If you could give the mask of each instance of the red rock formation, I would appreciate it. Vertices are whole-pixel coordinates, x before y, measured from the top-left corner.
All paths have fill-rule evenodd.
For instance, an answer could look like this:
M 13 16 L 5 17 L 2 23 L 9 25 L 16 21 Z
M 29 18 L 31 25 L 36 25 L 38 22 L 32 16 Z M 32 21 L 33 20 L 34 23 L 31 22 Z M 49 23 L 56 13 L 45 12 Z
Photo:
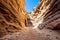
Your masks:
M 32 14 L 29 14 L 30 17 L 31 18 L 31 21 L 33 23 L 34 27 L 30 28 L 30 27 L 26 27 L 26 25 L 25 24 L 27 24 L 27 16 L 28 14 L 25 12 L 24 7 L 22 4 L 25 4 L 22 2 L 23 0 L 18 0 L 18 1 L 16 1 L 17 3 L 15 4 L 15 1 L 14 0 L 11 0 L 11 1 L 8 0 L 8 2 L 6 0 L 3 1 L 3 0 L 1 0 L 1 2 L 0 2 L 1 4 L 0 5 L 1 5 L 0 12 L 1 12 L 0 14 L 2 15 L 0 16 L 1 18 L 0 19 L 2 20 L 0 21 L 1 27 L 0 27 L 0 33 L 2 34 L 0 36 L 2 36 L 2 35 L 6 35 L 6 36 L 3 37 L 2 38 L 0 38 L 0 40 L 60 40 L 60 1 L 59 0 L 41 0 L 41 2 L 39 2 L 38 6 L 36 7 L 36 9 L 34 10 L 34 12 L 32 12 Z M 15 4 L 16 10 L 14 8 L 12 8 L 12 11 L 9 9 L 11 6 L 9 7 L 9 5 L 12 5 L 10 3 L 11 2 Z M 6 20 L 6 18 L 8 19 L 7 17 L 5 18 L 5 15 L 7 16 L 9 13 L 10 15 L 8 17 L 12 18 L 12 19 Z M 22 30 L 16 33 L 8 34 L 8 33 L 15 32 L 21 29 Z M 6 9 L 5 6 L 7 6 Z M 9 24 L 10 26 L 7 26 Z M 9 4 L 8 6 L 6 5 Z M 7 4 L 5 4 L 6 2 Z M 23 6 L 22 8 L 21 6 Z M 9 7 L 9 8 L 7 8 L 7 7 Z M 17 13 L 15 13 L 16 11 Z M 15 22 L 15 20 L 17 21 Z M 6 25 L 4 26 L 4 24 Z M 12 24 L 14 24 L 13 26 Z M 6 29 L 8 29 L 7 31 Z M 7 33 L 8 35 L 6 35 Z M 4 3 L 4 5 L 3 4 Z M 16 5 L 18 5 L 16 6 Z M 1 10 L 3 10 L 1 11 Z M 6 13 L 4 14 L 4 13 Z M 13 14 L 11 15 L 11 14 Z M 11 16 L 13 16 L 11 17 Z M 11 21 L 11 20 L 13 20 Z M 5 27 L 3 28 L 3 27 Z M 20 3 L 21 3 L 21 4 Z M 20 4 L 20 5 L 19 5 Z M 4 6 L 4 7 L 3 6 Z M 19 7 L 20 7 L 20 8 Z M 1 9 L 2 8 L 2 9 Z M 8 9 L 8 10 L 7 10 Z M 14 10 L 13 9 L 14 9 Z M 18 11 L 18 12 L 17 11 Z M 10 12 L 11 12 L 11 13 Z M 22 14 L 21 14 L 22 13 Z M 27 15 L 26 14 L 27 14 Z M 26 23 L 25 22 L 26 22 Z M 11 25 L 12 25 L 12 26 Z M 5 26 L 6 26 L 6 27 Z M 26 28 L 25 27 L 26 27 Z M 23 28 L 24 28 L 24 29 Z M 23 30 L 22 29 L 23 29 Z
M 25 2 L 24 0 L 0 0 L 0 37 L 4 36 L 4 35 L 16 32 L 20 30 L 21 30 L 26 27 L 27 21 L 27 15 L 28 15 L 26 11 L 24 10 Z

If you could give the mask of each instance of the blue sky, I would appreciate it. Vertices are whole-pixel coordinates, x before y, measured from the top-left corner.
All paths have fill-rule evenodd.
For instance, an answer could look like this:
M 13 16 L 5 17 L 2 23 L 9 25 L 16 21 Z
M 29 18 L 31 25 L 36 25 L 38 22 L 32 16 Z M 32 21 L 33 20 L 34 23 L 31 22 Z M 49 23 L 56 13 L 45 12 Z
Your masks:
M 36 5 L 37 7 L 37 5 L 39 1 L 40 0 L 25 0 L 26 4 L 25 6 L 25 10 L 29 12 L 33 11 L 33 9 Z

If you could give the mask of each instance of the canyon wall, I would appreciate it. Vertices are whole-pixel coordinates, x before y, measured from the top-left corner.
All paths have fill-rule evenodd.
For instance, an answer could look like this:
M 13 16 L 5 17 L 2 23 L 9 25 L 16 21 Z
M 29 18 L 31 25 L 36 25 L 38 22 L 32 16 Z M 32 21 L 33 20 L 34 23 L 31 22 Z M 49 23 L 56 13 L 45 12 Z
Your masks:
M 16 0 L 18 1 L 10 0 L 5 1 L 7 0 L 1 0 L 0 3 L 0 20 L 1 18 L 0 22 L 0 26 L 1 24 L 0 29 L 0 35 L 1 33 L 0 37 L 1 37 L 0 40 L 60 40 L 60 0 L 40 0 L 40 2 L 38 3 L 37 7 L 35 7 L 34 11 L 29 14 L 27 14 L 27 13 L 24 9 L 24 4 L 25 6 L 24 0 Z M 33 24 L 34 27 L 26 27 L 28 26 L 26 25 L 30 26 L 27 24 L 31 22 L 30 21 L 31 20 L 32 23 L 31 24 Z M 8 15 L 9 19 L 7 17 Z M 30 22 L 26 22 L 28 21 L 29 21 Z M 18 31 L 21 30 L 23 31 Z M 8 34 L 11 33 L 13 34 Z M 7 35 L 5 36 L 3 35 Z M 4 36 L 4 37 L 3 37 L 1 36 Z
M 28 15 L 24 8 L 25 6 L 25 0 L 0 0 L 0 37 L 2 37 L 7 34 L 13 33 L 19 31 L 23 29 L 27 26 L 27 17 Z
M 39 29 L 40 32 L 39 33 L 44 36 L 46 37 L 44 38 L 48 38 L 45 40 L 60 40 L 60 0 L 42 0 L 38 3 L 37 7 L 35 7 L 33 12 L 29 15 L 32 15 L 30 16 L 32 24 L 33 22 L 34 28 L 35 29 Z
M 31 16 L 30 18 L 31 18 L 32 22 L 34 26 L 38 27 L 37 26 L 42 26 L 42 29 L 44 26 L 45 28 L 50 28 L 53 29 L 58 26 L 58 28 L 60 29 L 60 27 L 58 25 L 60 25 L 60 10 L 59 9 L 60 9 L 60 3 L 59 3 L 60 1 L 59 0 L 41 0 L 41 2 L 38 3 L 38 6 L 34 9 L 34 11 L 30 14 Z M 54 24 L 55 23 L 55 24 Z M 37 25 L 37 26 L 36 26 Z

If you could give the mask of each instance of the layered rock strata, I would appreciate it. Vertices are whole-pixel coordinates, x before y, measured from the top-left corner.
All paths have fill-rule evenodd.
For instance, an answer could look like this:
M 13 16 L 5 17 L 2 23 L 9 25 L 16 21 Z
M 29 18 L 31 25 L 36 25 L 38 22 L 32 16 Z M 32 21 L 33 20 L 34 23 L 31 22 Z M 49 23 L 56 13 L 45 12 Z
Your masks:
M 45 28 L 51 28 L 51 29 L 54 29 L 55 27 L 58 27 L 60 29 L 60 0 L 41 0 L 41 2 L 39 2 L 38 6 L 34 10 L 30 15 L 32 15 L 30 17 L 32 19 L 32 22 L 34 24 L 34 26 L 38 27 L 37 26 L 45 27 Z M 38 25 L 36 26 L 36 25 Z
M 25 1 L 23 0 L 0 0 L 0 37 L 2 37 L 7 34 L 13 33 L 18 31 L 21 30 L 27 26 L 27 17 L 28 15 L 24 8 L 25 4 Z
M 41 30 L 38 31 L 40 31 L 40 35 L 41 34 L 47 38 L 49 38 L 46 40 L 50 39 L 48 40 L 60 40 L 60 0 L 41 0 L 41 3 L 40 1 L 38 5 L 30 15 L 32 16 L 30 16 L 31 20 L 32 24 L 33 23 L 35 30 L 36 28 Z
M 31 21 L 34 27 L 26 27 L 25 29 L 21 31 L 16 33 L 9 34 L 1 38 L 0 38 L 0 40 L 60 40 L 60 0 L 41 0 L 38 5 L 31 14 L 29 14 L 30 19 L 29 20 L 31 19 Z M 24 26 L 19 26 L 24 28 L 25 25 L 23 23 L 25 22 L 22 20 L 21 19 L 25 19 L 26 14 L 25 16 L 22 15 L 21 17 L 17 18 L 21 20 L 21 24 L 23 24 Z M 21 12 L 21 13 L 24 13 L 24 11 L 21 11 L 19 13 Z M 23 18 L 22 17 L 23 16 Z M 21 14 L 20 14 L 21 15 Z M 20 18 L 21 18 L 21 19 Z M 4 32 L 5 32 L 5 31 Z

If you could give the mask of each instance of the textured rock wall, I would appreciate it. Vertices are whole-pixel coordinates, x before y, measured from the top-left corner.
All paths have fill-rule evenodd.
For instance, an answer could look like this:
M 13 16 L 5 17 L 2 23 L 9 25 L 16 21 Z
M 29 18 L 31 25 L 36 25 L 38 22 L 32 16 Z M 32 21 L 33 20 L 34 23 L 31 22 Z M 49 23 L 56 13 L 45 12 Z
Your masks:
M 30 18 L 32 19 L 32 24 L 33 22 L 34 26 L 38 25 L 36 26 L 41 26 L 47 28 L 45 27 L 53 29 L 58 26 L 59 29 L 60 27 L 57 25 L 60 25 L 60 13 L 59 15 L 60 11 L 60 2 L 59 4 L 60 1 L 58 0 L 41 0 L 41 1 L 36 8 L 35 8 L 33 13 L 30 14 L 32 14 Z M 55 24 L 54 25 L 54 23 L 55 23 Z M 40 24 L 42 25 L 39 25 Z
M 14 32 L 18 27 L 19 29 L 23 29 L 25 26 L 28 23 L 26 22 L 27 18 L 26 17 L 28 16 L 25 14 L 26 13 L 23 6 L 22 9 L 18 7 L 16 8 L 19 9 L 17 14 L 16 13 L 14 13 L 15 15 L 14 17 L 16 16 L 17 17 L 17 19 L 15 19 L 13 18 L 14 20 L 13 20 L 14 22 L 13 23 L 15 24 L 15 26 L 13 26 L 13 28 L 11 28 L 11 26 L 6 26 L 6 27 L 2 25 L 1 25 L 1 27 L 5 27 L 1 29 L 0 27 L 0 30 L 3 30 L 3 31 L 0 31 L 1 34 L 0 36 L 2 36 L 3 35 L 3 32 L 5 34 L 5 33 L 9 35 L 7 35 L 1 38 L 0 38 L 0 40 L 60 40 L 60 1 L 59 0 L 41 0 L 41 2 L 39 2 L 38 6 L 34 10 L 31 14 L 29 14 L 30 19 L 29 20 L 31 19 L 31 22 L 32 22 L 34 27 L 32 27 L 30 28 L 30 27 L 27 27 L 24 30 L 21 31 L 16 33 L 8 34 L 10 32 L 11 33 L 11 32 Z M 11 21 L 8 21 L 8 23 L 6 22 L 6 19 L 3 16 L 6 14 L 3 15 L 3 12 L 1 11 L 2 9 L 0 8 L 0 11 L 1 13 L 0 14 L 3 15 L 3 16 L 0 17 L 3 18 L 4 20 L 1 20 L 1 21 L 4 21 L 5 23 L 4 23 L 6 25 L 6 24 L 12 25 L 12 23 L 10 23 Z M 18 23 L 14 23 L 15 22 L 14 20 L 16 20 L 19 21 L 19 23 L 22 25 L 18 26 Z M 12 31 L 9 30 L 9 31 L 7 30 L 5 31 L 5 29 L 9 28 L 9 29 L 12 29 L 15 28 L 14 31 L 12 30 Z M 16 1 L 16 2 L 21 3 L 22 2 L 24 4 L 22 1 L 22 0 L 19 1 Z M 3 11 L 7 10 L 4 7 L 2 7 L 4 9 Z M 7 11 L 7 12 L 11 12 L 10 14 L 12 13 L 13 14 L 10 9 L 10 11 Z M 13 0 L 10 1 L 15 4 L 15 1 L 14 2 L 12 2 Z M 9 3 L 9 1 L 7 2 L 6 3 Z M 12 10 L 13 12 L 16 12 Z M 7 6 L 6 8 L 9 7 Z M 4 1 L 2 3 L 3 4 Z M 17 4 L 17 6 L 19 5 Z M 22 9 L 24 10 L 22 11 Z M 6 33 L 8 31 L 8 33 Z M 21 15 L 22 12 L 22 15 Z M 19 11 L 19 10 L 21 10 Z M 4 12 L 4 13 L 6 13 Z M 8 27 L 6 28 L 6 27 Z M 2 0 L 1 0 L 2 1 Z M 6 0 L 5 1 L 6 1 Z M 20 2 L 21 1 L 21 2 Z M 0 2 L 1 3 L 1 2 Z M 4 3 L 5 4 L 5 3 Z M 2 5 L 3 6 L 3 5 Z M 13 8 L 12 8 L 13 9 Z M 15 9 L 14 9 L 15 10 Z M 9 14 L 9 13 L 8 13 Z M 18 15 L 19 15 L 19 16 Z M 13 16 L 12 17 L 13 17 Z M 7 17 L 6 17 L 7 18 Z M 12 20 L 12 19 L 11 20 Z M 18 20 L 17 19 L 18 19 Z M 5 21 L 4 21 L 5 20 Z M 25 22 L 26 22 L 26 23 Z M 17 27 L 16 26 L 17 26 Z M 20 28 L 19 28 L 20 27 Z M 4 29 L 4 30 L 3 29 Z
M 0 0 L 0 37 L 4 36 L 4 35 L 16 32 L 20 30 L 21 30 L 27 26 L 27 17 L 28 15 L 26 11 L 24 10 L 25 2 L 24 0 Z
M 33 24 L 35 29 L 37 28 L 37 29 L 40 29 L 39 31 L 40 31 L 40 34 L 43 35 L 45 38 L 48 38 L 46 40 L 60 40 L 60 0 L 41 0 L 41 2 L 39 2 L 38 6 L 34 10 L 30 15 L 31 15 L 30 18 L 31 18 L 31 21 Z M 44 39 L 45 40 L 45 39 Z
M 50 0 L 44 1 L 42 0 L 41 2 L 43 1 L 42 5 L 41 5 L 39 9 L 39 5 L 36 10 L 38 9 L 40 14 L 42 14 L 41 17 L 43 17 L 43 22 L 41 23 L 42 25 L 42 27 L 49 28 L 53 29 L 58 27 L 60 30 L 60 27 L 57 25 L 60 25 L 60 13 L 59 15 L 60 11 L 59 8 L 60 10 L 60 2 L 59 4 L 60 1 L 58 0 Z M 40 3 L 40 4 L 41 4 L 42 3 Z M 54 25 L 54 23 L 55 23 L 55 24 Z

